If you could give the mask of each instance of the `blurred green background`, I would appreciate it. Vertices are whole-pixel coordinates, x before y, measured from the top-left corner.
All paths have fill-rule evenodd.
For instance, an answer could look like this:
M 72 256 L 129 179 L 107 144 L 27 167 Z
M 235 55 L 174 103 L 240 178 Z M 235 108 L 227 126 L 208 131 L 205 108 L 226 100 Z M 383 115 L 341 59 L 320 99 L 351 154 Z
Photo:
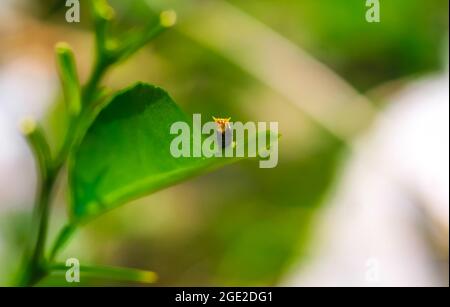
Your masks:
M 295 263 L 308 257 L 312 227 L 320 210 L 339 178 L 339 172 L 348 150 L 346 142 L 313 121 L 301 110 L 220 53 L 193 39 L 179 29 L 190 14 L 210 1 L 189 1 L 189 8 L 178 13 L 179 25 L 161 35 L 131 59 L 111 71 L 104 83 L 117 89 L 139 80 L 152 83 L 165 88 L 187 113 L 202 113 L 205 119 L 211 116 L 230 116 L 234 120 L 263 120 L 278 121 L 280 126 L 279 163 L 275 169 L 259 169 L 257 161 L 248 160 L 159 192 L 107 213 L 82 229 L 61 257 L 77 257 L 83 262 L 117 265 L 154 270 L 160 275 L 159 285 L 276 285 Z M 444 39 L 448 32 L 448 0 L 421 1 L 415 0 L 381 1 L 381 24 L 367 23 L 364 18 L 366 8 L 363 0 L 317 0 L 313 1 L 233 0 L 228 3 L 274 30 L 327 66 L 357 90 L 370 95 L 371 91 L 392 81 L 415 77 L 443 69 Z M 20 1 L 16 9 L 38 30 L 28 43 L 41 46 L 50 52 L 54 43 L 60 40 L 67 41 L 74 46 L 81 77 L 85 78 L 92 60 L 92 39 L 89 16 L 85 1 L 81 1 L 81 24 L 67 24 L 64 20 L 65 8 L 63 0 Z M 14 268 L 23 245 L 23 236 L 13 235 L 15 228 L 23 234 L 28 211 L 1 214 L 1 230 L 6 237 L 2 267 Z M 109 1 L 118 14 L 116 33 L 141 25 L 157 15 L 144 0 L 119 1 Z M 56 230 L 65 218 L 65 197 L 63 191 L 56 201 L 56 212 L 52 218 L 52 231 Z M 372 101 L 375 109 L 383 107 L 383 96 L 376 95 Z M 14 40 L 10 45 L 1 47 L 0 54 L 8 49 L 18 48 Z M 229 23 L 229 31 L 240 31 L 239 25 Z M 55 68 L 49 59 L 49 70 Z M 170 1 L 162 5 L 170 7 Z

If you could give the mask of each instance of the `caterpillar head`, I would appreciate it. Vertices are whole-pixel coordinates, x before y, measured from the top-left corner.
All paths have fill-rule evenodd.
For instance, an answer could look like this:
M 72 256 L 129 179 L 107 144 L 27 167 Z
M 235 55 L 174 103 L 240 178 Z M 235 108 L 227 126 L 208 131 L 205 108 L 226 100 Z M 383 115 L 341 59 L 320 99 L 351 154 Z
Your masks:
M 224 133 L 226 130 L 230 128 L 230 123 L 231 117 L 227 118 L 217 118 L 213 116 L 213 120 L 214 120 L 217 126 L 217 128 L 220 133 Z

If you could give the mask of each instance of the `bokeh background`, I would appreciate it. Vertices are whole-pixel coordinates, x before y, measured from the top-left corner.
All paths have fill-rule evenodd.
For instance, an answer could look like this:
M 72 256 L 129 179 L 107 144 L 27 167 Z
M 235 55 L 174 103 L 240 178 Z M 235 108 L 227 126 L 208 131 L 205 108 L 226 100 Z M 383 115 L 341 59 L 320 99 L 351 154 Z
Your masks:
M 107 213 L 83 228 L 59 258 L 76 257 L 83 263 L 107 264 L 156 270 L 160 277 L 158 285 L 265 285 L 448 286 L 449 184 L 448 0 L 411 0 L 381 1 L 381 23 L 367 23 L 365 17 L 367 8 L 364 0 L 284 0 L 212 1 L 110 0 L 118 16 L 113 30 L 117 33 L 146 24 L 162 9 L 171 8 L 177 10 L 178 24 L 157 38 L 130 59 L 111 70 L 104 82 L 110 88 L 119 89 L 139 80 L 162 86 L 187 113 L 200 113 L 204 116 L 228 116 L 241 121 L 278 121 L 281 137 L 279 144 L 279 165 L 273 169 L 259 169 L 257 161 L 247 160 L 145 197 Z M 85 81 L 93 60 L 93 34 L 86 0 L 81 0 L 81 23 L 65 22 L 65 0 L 0 0 L 0 285 L 9 285 L 19 265 L 29 225 L 36 180 L 33 158 L 16 126 L 22 116 L 33 115 L 45 123 L 48 112 L 61 98 L 53 51 L 56 42 L 65 41 L 73 46 L 81 79 Z M 63 181 L 55 202 L 51 225 L 52 238 L 66 218 L 66 191 Z M 42 284 L 58 284 L 51 277 Z

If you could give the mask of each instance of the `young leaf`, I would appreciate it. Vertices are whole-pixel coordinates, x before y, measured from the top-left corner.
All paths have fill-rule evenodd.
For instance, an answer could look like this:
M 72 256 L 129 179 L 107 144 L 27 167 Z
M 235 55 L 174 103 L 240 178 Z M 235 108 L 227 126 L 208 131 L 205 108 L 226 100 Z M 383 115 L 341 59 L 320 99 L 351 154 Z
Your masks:
M 153 86 L 140 83 L 117 94 L 101 112 L 90 127 L 69 163 L 69 178 L 71 190 L 71 205 L 70 210 L 72 223 L 80 223 L 128 201 L 171 185 L 210 169 L 238 160 L 239 158 L 172 157 L 170 150 L 170 146 L 175 135 L 170 135 L 170 126 L 177 121 L 190 122 L 165 91 Z
M 69 110 L 71 114 L 75 116 L 78 115 L 81 109 L 81 97 L 80 86 L 78 78 L 76 69 L 75 60 L 72 50 L 67 43 L 60 42 L 55 46 L 56 54 L 56 58 L 60 77 L 63 89 L 65 99 Z

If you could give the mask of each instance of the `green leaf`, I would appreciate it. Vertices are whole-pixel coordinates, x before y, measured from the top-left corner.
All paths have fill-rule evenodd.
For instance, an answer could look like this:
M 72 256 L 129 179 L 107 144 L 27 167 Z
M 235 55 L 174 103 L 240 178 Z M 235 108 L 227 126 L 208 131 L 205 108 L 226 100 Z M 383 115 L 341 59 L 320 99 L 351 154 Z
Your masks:
M 170 134 L 170 128 L 173 123 L 179 121 L 190 122 L 165 91 L 156 87 L 140 83 L 117 94 L 101 112 L 88 130 L 84 138 L 71 159 L 69 166 L 69 178 L 71 190 L 71 201 L 70 214 L 72 223 L 80 223 L 92 218 L 128 201 L 172 185 L 191 177 L 234 161 L 241 158 L 173 157 L 170 152 L 170 145 L 175 136 Z M 237 145 L 245 140 L 236 140 Z
M 155 272 L 131 268 L 104 266 L 80 265 L 80 281 L 86 279 L 91 280 L 95 279 L 96 280 L 119 281 L 125 282 L 148 283 L 154 283 L 157 281 L 158 277 Z M 65 274 L 70 267 L 65 265 L 64 263 L 49 264 L 49 269 L 52 275 L 56 274 L 61 273 Z

